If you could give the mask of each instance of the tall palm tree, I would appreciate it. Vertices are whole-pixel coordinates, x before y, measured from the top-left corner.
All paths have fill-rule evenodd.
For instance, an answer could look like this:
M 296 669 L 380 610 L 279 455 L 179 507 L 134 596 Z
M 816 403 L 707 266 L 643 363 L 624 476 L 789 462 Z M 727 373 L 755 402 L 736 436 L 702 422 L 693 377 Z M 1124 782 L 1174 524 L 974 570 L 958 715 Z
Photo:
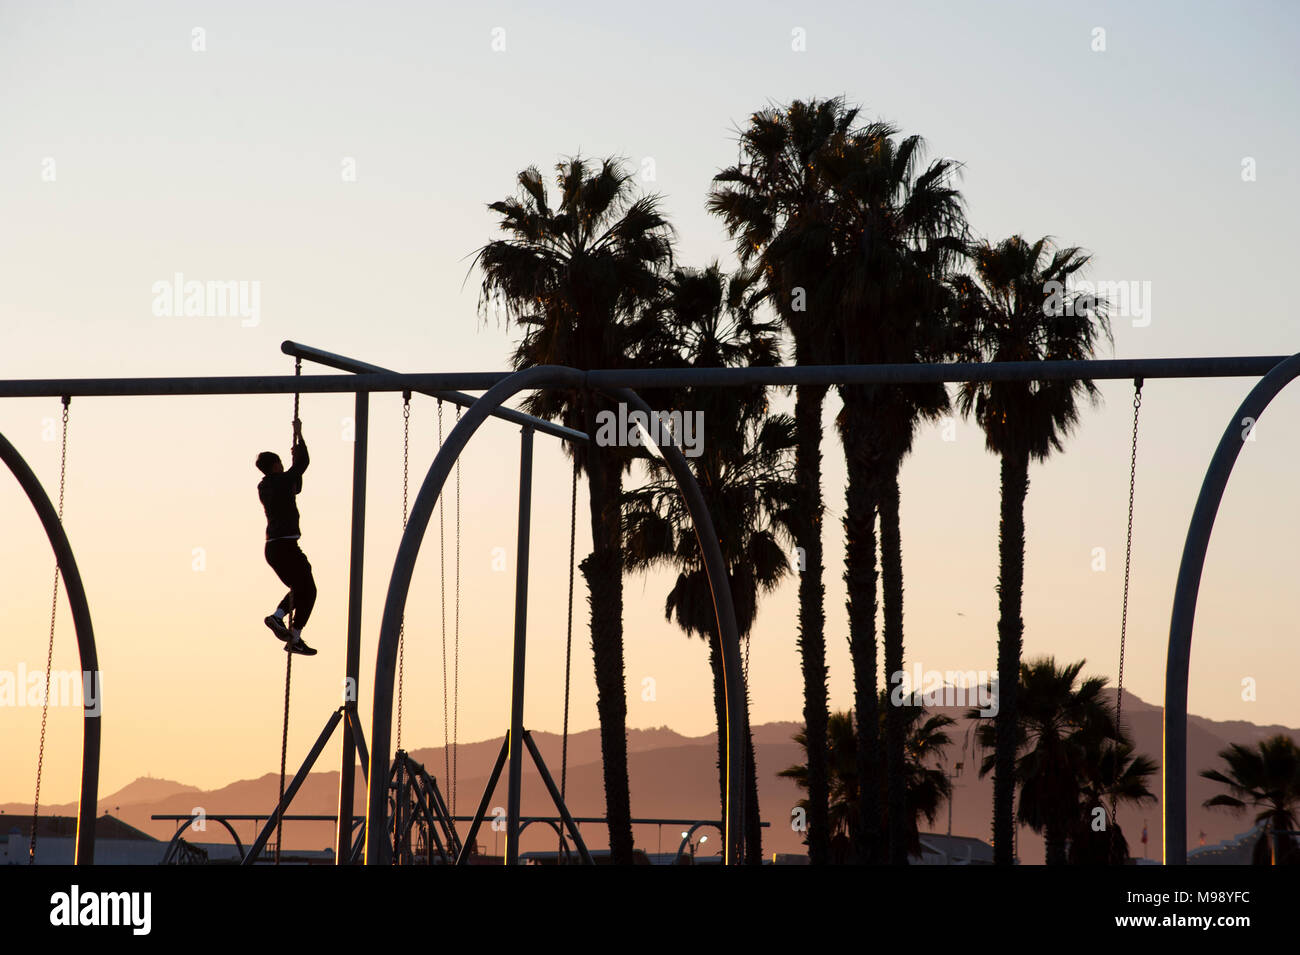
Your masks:
M 1300 818 L 1300 747 L 1288 736 L 1279 734 L 1261 741 L 1253 748 L 1234 743 L 1217 754 L 1226 763 L 1226 772 L 1216 769 L 1202 771 L 1201 776 L 1228 787 L 1228 793 L 1219 794 L 1204 802 L 1205 807 L 1223 807 L 1239 814 L 1249 808 L 1257 810 L 1255 821 L 1263 826 L 1263 835 L 1255 845 L 1254 864 L 1264 865 L 1296 861 L 1297 845 L 1293 833 Z
M 792 339 L 796 363 L 811 364 L 828 360 L 833 328 L 833 296 L 826 284 L 826 268 L 833 252 L 833 192 L 823 170 L 823 155 L 839 145 L 858 113 L 838 99 L 795 101 L 785 108 L 775 107 L 755 112 L 739 136 L 739 161 L 715 176 L 707 208 L 724 220 L 742 266 L 756 268 L 768 297 Z M 801 504 L 794 516 L 795 538 L 800 550 L 799 605 L 799 641 L 804 687 L 804 718 L 814 745 L 809 754 L 808 842 L 810 862 L 823 865 L 829 858 L 828 776 L 827 755 L 821 748 L 829 716 L 825 654 L 821 470 L 821 413 L 827 389 L 826 385 L 799 386 L 796 395 L 796 474 Z
M 910 853 L 920 854 L 920 819 L 933 825 L 942 807 L 952 794 L 951 781 L 942 768 L 943 750 L 953 742 L 946 730 L 956 722 L 945 714 L 929 715 L 920 702 L 909 698 L 899 709 L 904 715 L 905 741 L 904 779 L 907 811 L 907 848 Z M 852 712 L 833 712 L 828 721 L 828 751 L 830 755 L 830 816 L 833 842 L 846 848 L 853 841 L 851 833 L 859 827 L 861 802 L 858 748 L 859 735 Z M 807 790 L 807 763 L 790 767 L 778 773 L 780 777 L 793 779 L 801 789 Z M 870 775 L 879 788 L 884 784 L 883 764 Z M 807 735 L 802 730 L 793 737 L 807 753 Z M 883 692 L 877 710 L 882 723 L 887 708 Z M 884 811 L 883 801 L 876 804 Z M 798 804 L 806 807 L 806 798 Z
M 1023 633 L 1022 604 L 1024 576 L 1024 504 L 1028 489 L 1028 462 L 1046 460 L 1079 421 L 1079 398 L 1097 401 L 1100 395 L 1091 380 L 968 382 L 959 387 L 958 400 L 962 414 L 973 414 L 985 434 L 987 448 L 1001 457 L 1001 510 L 999 540 L 998 711 L 993 823 L 996 864 L 1012 864 L 1012 804 L 1014 795 L 1018 681 Z M 958 276 L 952 284 L 956 302 L 953 309 L 954 349 L 959 357 L 972 361 L 1020 361 L 1079 360 L 1091 358 L 1102 337 L 1113 344 L 1105 302 L 1063 288 L 1090 260 L 1076 247 L 1053 249 L 1047 237 L 1031 244 L 1014 235 L 995 246 L 984 241 L 971 251 L 975 274 Z
M 832 265 L 842 332 L 837 340 L 846 363 L 911 363 L 942 358 L 946 334 L 943 303 L 950 269 L 965 249 L 966 229 L 962 197 L 952 183 L 960 166 L 946 157 L 922 166 L 924 141 L 917 135 L 897 139 L 898 130 L 888 123 L 875 122 L 848 133 L 840 148 L 828 151 L 825 162 L 836 193 L 836 254 Z M 903 669 L 903 585 L 898 474 L 920 420 L 939 416 L 949 408 L 946 387 L 938 382 L 927 385 L 841 385 L 843 408 L 837 420 L 848 467 L 845 518 L 847 603 L 854 663 L 855 706 L 860 718 L 860 754 L 865 766 L 873 763 L 877 682 L 875 623 L 877 574 L 875 520 L 879 512 L 885 677 Z M 887 847 L 872 839 L 864 850 L 874 862 L 883 847 L 890 862 L 905 865 L 908 859 L 904 773 L 904 716 L 889 706 L 885 723 L 889 818 Z
M 594 161 L 576 157 L 556 164 L 557 195 L 554 207 L 541 173 L 533 166 L 519 173 L 517 195 L 489 205 L 506 236 L 480 247 L 474 260 L 483 273 L 480 307 L 497 300 L 505 305 L 508 320 L 519 324 L 524 332 L 513 357 L 515 368 L 557 363 L 583 369 L 637 366 L 654 327 L 646 313 L 672 260 L 672 232 L 655 196 L 636 196 L 632 175 L 615 158 Z M 631 864 L 633 849 L 628 781 L 622 617 L 623 554 L 620 511 L 623 474 L 631 459 L 617 448 L 597 448 L 597 414 L 612 407 L 609 400 L 589 390 L 540 390 L 525 400 L 526 411 L 587 433 L 589 442 L 568 446 L 588 482 L 593 552 L 579 564 L 589 590 L 590 618 L 611 855 L 614 863 Z
M 767 415 L 766 388 L 684 389 L 673 397 L 674 407 L 700 413 L 704 426 L 699 455 L 690 460 L 719 537 L 741 639 L 748 641 L 756 616 L 759 595 L 776 587 L 790 570 L 785 543 L 791 539 L 790 516 L 797 499 L 790 460 L 794 442 L 794 421 L 787 415 Z M 665 614 L 690 635 L 698 634 L 708 642 L 718 731 L 719 795 L 725 808 L 726 707 L 723 662 L 712 593 L 701 557 L 694 524 L 684 506 L 678 486 L 660 457 L 645 458 L 649 482 L 625 495 L 626 556 L 628 569 L 647 569 L 661 564 L 675 568 L 679 573 L 665 603 Z M 754 320 L 752 275 L 741 273 L 728 280 L 716 263 L 704 270 L 677 269 L 670 275 L 659 310 L 664 346 L 676 363 L 694 367 L 760 366 L 776 364 L 778 351 L 775 325 Z M 752 864 L 762 863 L 757 777 L 746 701 L 744 734 L 746 860 Z

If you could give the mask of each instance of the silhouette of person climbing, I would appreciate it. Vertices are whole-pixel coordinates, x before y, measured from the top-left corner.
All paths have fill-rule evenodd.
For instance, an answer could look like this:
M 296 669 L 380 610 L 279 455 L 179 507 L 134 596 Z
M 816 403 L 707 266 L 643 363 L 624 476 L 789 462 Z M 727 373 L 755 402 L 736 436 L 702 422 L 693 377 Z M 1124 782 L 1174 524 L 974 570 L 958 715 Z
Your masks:
M 258 485 L 258 491 L 267 519 L 265 558 L 282 582 L 290 588 L 272 615 L 266 617 L 264 622 L 281 641 L 289 641 L 290 651 L 312 656 L 317 652 L 303 641 L 301 633 L 309 618 L 317 593 L 310 564 L 298 543 L 300 538 L 299 515 L 295 499 L 302 487 L 302 476 L 309 463 L 308 449 L 301 436 L 301 422 L 295 418 L 293 425 L 294 438 L 291 467 L 286 471 L 278 455 L 270 451 L 259 453 L 255 465 L 265 475 Z

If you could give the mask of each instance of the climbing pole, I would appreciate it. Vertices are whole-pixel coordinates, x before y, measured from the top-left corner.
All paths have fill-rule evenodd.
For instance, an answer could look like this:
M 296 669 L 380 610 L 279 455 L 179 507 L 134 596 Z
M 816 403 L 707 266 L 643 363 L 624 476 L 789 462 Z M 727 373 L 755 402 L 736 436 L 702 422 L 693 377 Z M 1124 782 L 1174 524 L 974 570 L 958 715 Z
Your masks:
M 287 749 L 287 739 L 290 712 L 292 648 L 294 642 L 292 638 L 285 640 L 286 666 L 281 758 L 280 763 L 279 796 L 277 808 L 275 864 L 280 865 L 282 840 L 283 804 L 285 785 Z M 299 425 L 299 393 L 295 392 L 294 396 L 292 445 L 296 447 Z M 288 617 L 291 628 L 296 627 L 297 622 L 291 589 Z M 295 358 L 295 376 L 301 376 L 302 358 Z
M 567 753 L 569 718 L 571 677 L 571 655 L 573 624 L 573 605 L 575 569 L 576 519 L 576 505 L 578 466 L 575 458 L 572 475 L 571 496 L 568 597 L 567 606 L 566 645 L 562 737 L 561 776 L 561 801 L 565 801 L 567 794 Z M 564 838 L 560 835 L 560 853 L 566 849 Z
M 444 496 L 440 494 L 438 499 L 439 507 L 440 596 L 441 602 L 441 647 L 444 727 L 444 780 L 450 780 L 451 772 L 449 701 L 448 686 L 447 645 L 446 572 L 445 547 L 445 503 Z M 443 403 L 440 399 L 437 406 L 438 449 L 440 453 L 444 445 L 443 425 Z
M 404 533 L 408 523 L 409 509 L 408 505 L 409 493 L 409 436 L 411 391 L 403 392 L 403 482 L 402 505 L 402 527 Z M 396 749 L 401 752 L 404 686 L 404 609 L 399 626 L 398 704 L 397 709 Z
M 56 623 L 60 572 L 56 561 L 53 579 L 51 609 L 42 711 L 41 728 L 32 823 L 29 850 L 29 865 L 34 863 L 37 841 L 39 806 L 48 713 L 50 678 Z M 62 525 L 65 493 L 67 445 L 70 400 L 70 396 L 65 395 L 62 399 L 62 433 L 58 512 L 58 519 Z
M 456 496 L 455 519 L 456 530 L 455 547 L 454 618 L 454 644 L 452 724 L 452 763 L 449 783 L 452 815 L 456 810 L 456 801 L 458 762 L 459 665 L 460 649 L 460 616 L 461 538 L 461 474 L 460 459 L 458 454 L 456 464 Z M 462 408 L 457 405 L 457 425 L 461 420 Z
M 1139 429 L 1139 418 L 1142 396 L 1143 379 L 1137 378 L 1134 383 L 1133 416 L 1126 543 L 1121 624 L 1121 634 L 1117 686 L 1116 711 L 1116 726 L 1119 730 L 1122 710 L 1123 684 L 1127 620 L 1130 584 L 1131 552 L 1134 511 L 1136 460 Z

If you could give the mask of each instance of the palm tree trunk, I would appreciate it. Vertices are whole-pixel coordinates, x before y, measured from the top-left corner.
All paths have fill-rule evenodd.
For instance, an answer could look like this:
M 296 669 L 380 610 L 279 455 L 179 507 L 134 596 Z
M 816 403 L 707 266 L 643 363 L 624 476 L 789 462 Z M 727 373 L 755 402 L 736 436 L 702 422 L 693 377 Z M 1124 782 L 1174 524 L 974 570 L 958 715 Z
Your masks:
M 810 864 L 823 865 L 829 862 L 829 787 L 827 737 L 829 717 L 824 626 L 825 621 L 823 580 L 821 467 L 822 409 L 827 387 L 800 385 L 797 391 L 795 411 L 796 427 L 796 483 L 802 505 L 795 519 L 798 545 L 802 548 L 802 565 L 799 582 L 799 644 L 804 684 L 804 719 L 807 739 L 808 801 L 808 843 Z
M 746 686 L 745 725 L 744 729 L 745 745 L 746 798 L 745 803 L 745 837 L 746 863 L 750 865 L 761 865 L 763 856 L 762 849 L 762 834 L 758 795 L 757 773 L 753 740 L 751 729 L 748 690 Z
M 1047 865 L 1067 865 L 1067 858 L 1065 832 L 1059 824 L 1048 822 L 1044 829 L 1045 845 L 1045 860 Z
M 857 734 L 858 806 L 856 831 L 851 833 L 858 863 L 872 864 L 884 862 L 880 834 L 880 756 L 878 696 L 878 664 L 875 619 L 877 607 L 877 576 L 875 524 L 877 487 L 871 471 L 872 463 L 866 418 L 869 410 L 853 388 L 844 388 L 845 418 L 843 433 L 847 466 L 846 511 L 843 523 L 845 532 L 847 605 L 854 688 L 854 710 Z
M 898 468 L 901 462 L 895 461 L 892 467 L 893 474 L 882 482 L 879 500 L 881 567 L 883 599 L 883 633 L 886 685 L 904 669 L 903 613 L 903 585 L 899 506 Z M 886 712 L 886 738 L 885 742 L 888 792 L 888 857 L 891 865 L 908 865 L 909 847 L 904 749 L 905 743 L 904 715 L 899 707 L 891 705 Z
M 999 545 L 998 699 L 994 783 L 994 841 L 995 865 L 1012 865 L 1014 860 L 1013 840 L 1014 834 L 1013 806 L 1015 786 L 1017 699 L 1023 630 L 1022 609 L 1024 570 L 1024 505 L 1028 488 L 1028 455 L 1003 455 L 1001 462 L 1001 509 Z
M 612 864 L 632 864 L 633 858 L 626 729 L 626 698 L 622 636 L 621 472 L 618 462 L 603 454 L 592 454 L 587 457 L 593 552 L 579 564 L 589 591 L 593 655 L 600 725 L 607 821 Z M 594 410 L 589 410 L 589 433 L 595 446 Z
M 721 818 L 725 818 L 726 790 L 726 710 L 724 677 L 719 637 L 714 629 L 708 631 L 709 657 L 713 678 L 714 705 L 717 729 L 717 764 Z

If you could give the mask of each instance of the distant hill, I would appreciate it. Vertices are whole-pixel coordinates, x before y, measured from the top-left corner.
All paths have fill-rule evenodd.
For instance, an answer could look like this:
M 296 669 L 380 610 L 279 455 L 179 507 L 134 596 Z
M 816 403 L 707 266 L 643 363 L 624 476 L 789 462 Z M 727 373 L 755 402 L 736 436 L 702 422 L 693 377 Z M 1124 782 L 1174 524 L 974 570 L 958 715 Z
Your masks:
M 686 737 L 666 727 L 628 731 L 629 767 L 634 817 L 719 818 L 719 802 L 715 735 Z M 270 813 L 278 796 L 278 774 L 272 772 L 206 792 L 171 780 L 142 778 L 100 799 L 99 808 L 160 839 L 170 838 L 174 824 L 149 820 L 152 813 L 190 813 L 197 806 L 211 813 Z M 1251 743 L 1281 731 L 1300 741 L 1300 730 L 1238 721 L 1219 722 L 1193 716 L 1189 722 L 1189 846 L 1198 846 L 1202 829 L 1209 845 L 1250 829 L 1250 818 L 1201 807 L 1219 787 L 1199 777 L 1199 770 L 1218 765 L 1217 752 L 1231 742 Z M 779 721 L 754 727 L 762 817 L 773 825 L 764 831 L 764 851 L 802 852 L 801 835 L 790 829 L 790 812 L 802 795 L 791 781 L 775 776 L 778 771 L 803 760 L 802 750 L 792 739 L 801 724 Z M 950 763 L 964 762 L 953 805 L 953 833 L 989 839 L 992 796 L 991 778 L 978 778 L 979 755 L 973 750 L 971 722 L 964 719 L 964 708 L 939 708 L 959 721 L 951 731 Z M 567 787 L 569 808 L 575 816 L 603 816 L 604 796 L 598 729 L 570 733 Z M 460 745 L 457 754 L 456 813 L 468 816 L 475 808 L 501 744 L 500 738 Z M 290 812 L 302 814 L 333 814 L 337 808 L 337 774 L 333 744 L 304 784 Z M 1125 722 L 1137 740 L 1138 750 L 1160 763 L 1162 725 L 1161 710 L 1126 692 L 1124 700 Z M 1161 814 L 1158 802 L 1138 810 L 1120 809 L 1120 823 L 1135 855 L 1142 856 L 1140 839 L 1144 823 L 1148 829 L 1148 855 L 1160 857 Z M 286 830 L 286 844 L 311 850 L 332 845 L 332 824 L 294 823 Z M 554 815 L 540 778 L 525 761 L 523 814 Z M 634 837 L 646 849 L 674 850 L 681 839 L 679 827 L 638 826 Z M 450 802 L 442 747 L 422 747 L 411 752 L 439 782 Z M 559 785 L 561 740 L 557 733 L 532 733 L 554 779 Z M 1042 839 L 1021 829 L 1018 848 L 1023 862 L 1042 863 Z M 536 826 L 526 831 L 521 848 L 552 849 L 556 838 Z M 607 845 L 603 827 L 587 824 L 581 828 L 591 848 Z M 30 805 L 11 803 L 0 808 L 15 821 L 30 813 Z M 229 841 L 224 829 L 209 823 L 202 841 Z M 365 786 L 358 770 L 355 807 L 360 815 L 364 810 Z M 49 814 L 76 814 L 75 803 L 42 807 Z M 253 824 L 244 821 L 236 826 L 246 844 L 256 834 Z M 926 828 L 943 833 L 947 827 L 947 808 Z M 479 840 L 490 851 L 497 836 L 485 825 Z M 489 806 L 504 805 L 504 773 Z M 713 833 L 705 847 L 711 852 L 719 841 Z M 1158 776 L 1150 785 L 1159 796 Z

